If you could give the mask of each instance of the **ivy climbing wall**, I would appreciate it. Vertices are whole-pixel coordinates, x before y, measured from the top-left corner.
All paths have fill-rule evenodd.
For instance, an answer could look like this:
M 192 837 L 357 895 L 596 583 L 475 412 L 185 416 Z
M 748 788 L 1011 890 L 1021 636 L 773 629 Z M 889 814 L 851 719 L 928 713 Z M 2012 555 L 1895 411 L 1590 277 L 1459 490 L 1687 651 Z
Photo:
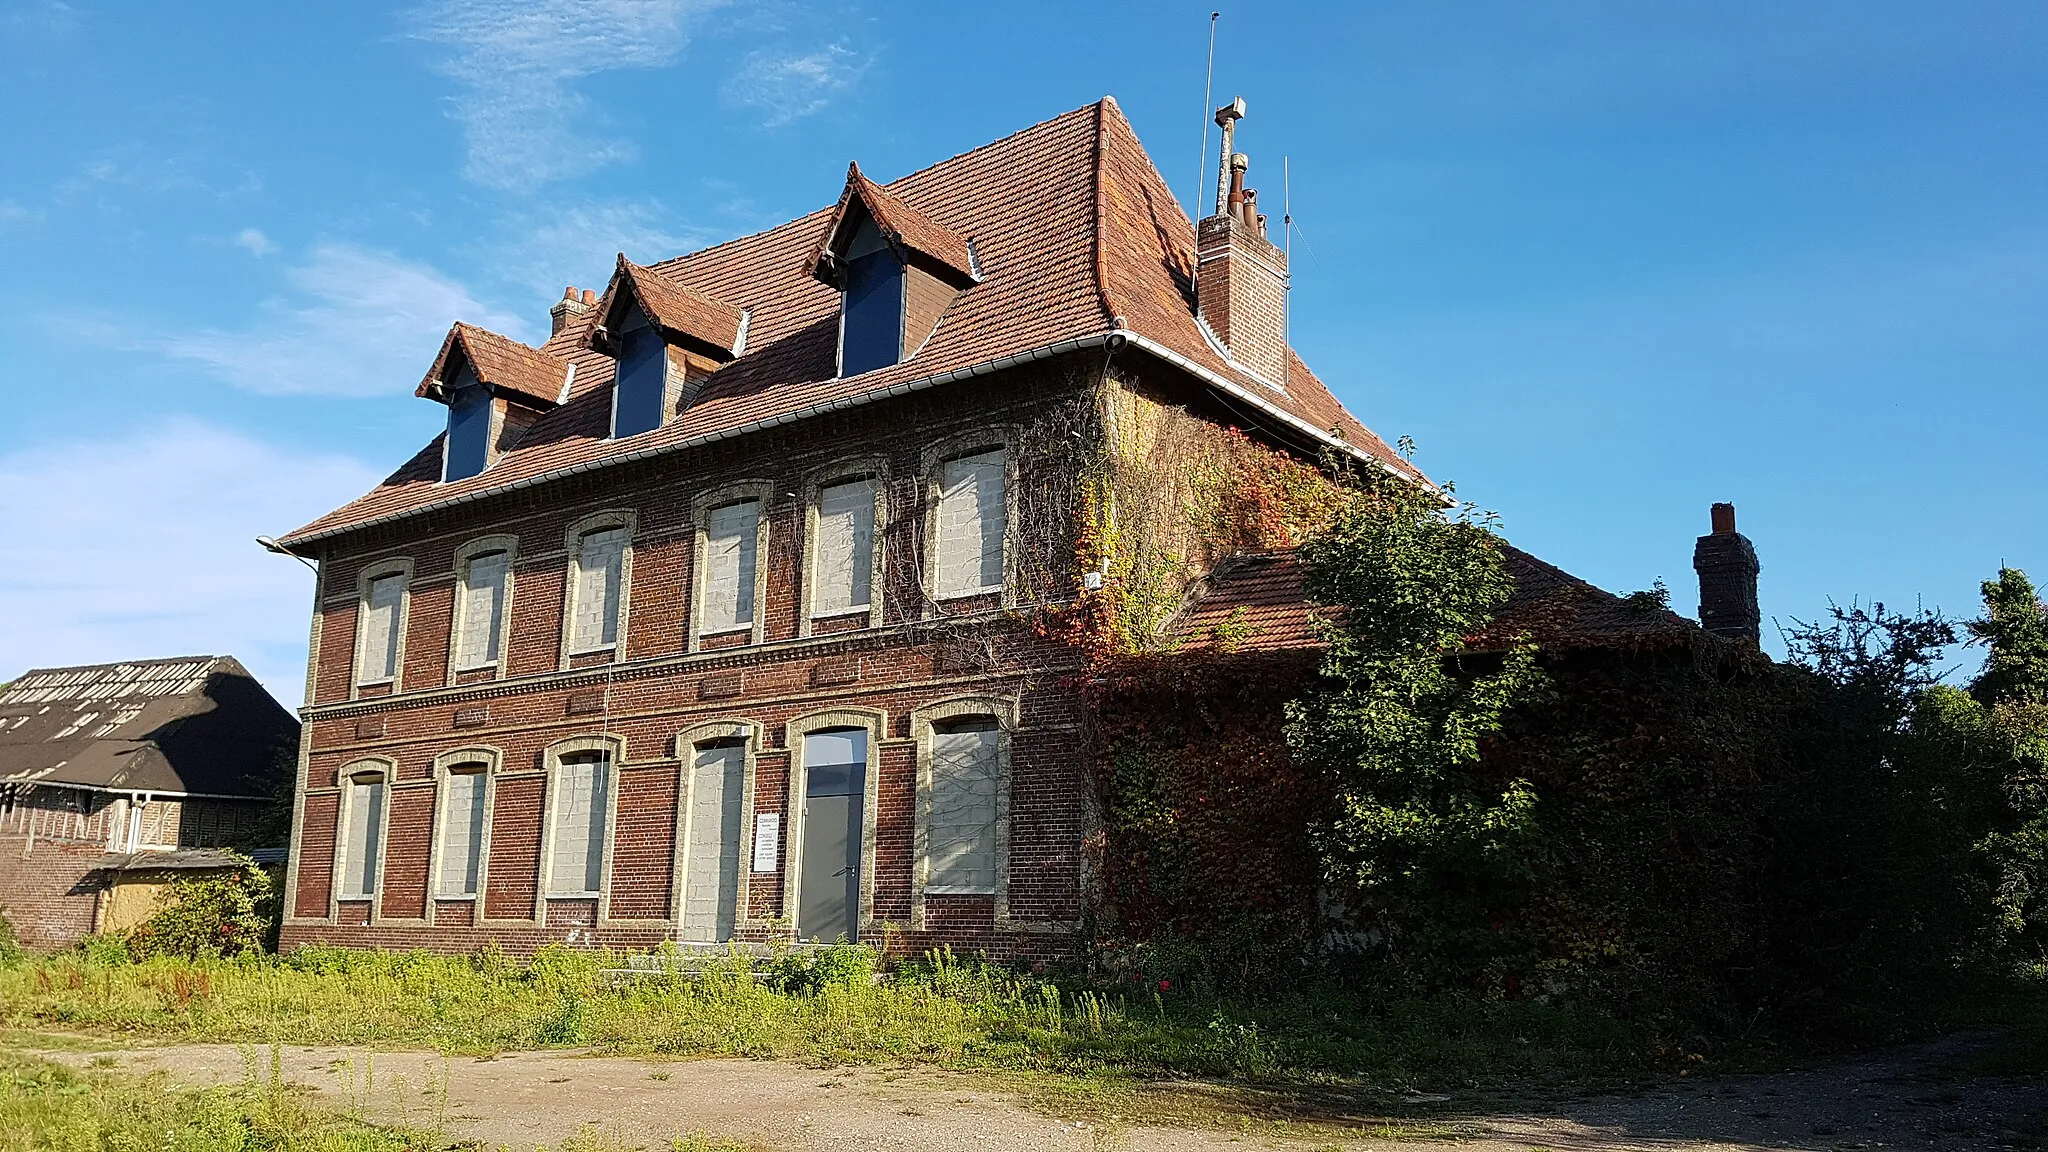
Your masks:
M 1082 567 L 1104 571 L 1099 616 L 1109 651 L 1126 653 L 1159 650 L 1166 626 L 1200 578 L 1233 553 L 1293 548 L 1329 521 L 1345 500 L 1345 492 L 1317 467 L 1230 424 L 1225 413 L 1191 410 L 1134 374 L 1112 372 L 1104 375 L 1099 392 L 1098 452 L 1086 467 L 1080 499 Z

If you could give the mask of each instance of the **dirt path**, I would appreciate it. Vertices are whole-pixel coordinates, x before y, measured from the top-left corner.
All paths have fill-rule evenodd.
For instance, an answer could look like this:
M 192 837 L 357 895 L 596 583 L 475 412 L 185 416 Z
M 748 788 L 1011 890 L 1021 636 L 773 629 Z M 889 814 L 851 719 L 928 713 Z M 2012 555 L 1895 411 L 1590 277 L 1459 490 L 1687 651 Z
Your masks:
M 778 1062 L 719 1060 L 663 1062 L 556 1052 L 511 1054 L 484 1060 L 330 1047 L 293 1047 L 277 1052 L 284 1078 L 315 1087 L 330 1104 L 360 1109 L 370 1119 L 441 1125 L 452 1137 L 527 1149 L 560 1141 L 592 1123 L 629 1145 L 697 1132 L 758 1142 L 781 1152 L 825 1150 L 1026 1152 L 1113 1149 L 1184 1152 L 1247 1148 L 1389 1150 L 1449 1140 L 1462 1152 L 1735 1152 L 1756 1149 L 1968 1149 L 2048 1147 L 2048 1083 L 2040 1078 L 1961 1077 L 1951 1070 L 1968 1042 L 1951 1041 L 1811 1071 L 1676 1081 L 1643 1094 L 1494 1107 L 1455 1099 L 1415 1105 L 1431 1112 L 1390 1127 L 1380 1118 L 1325 1115 L 1310 1123 L 1247 1122 L 1233 1128 L 1124 1122 L 1112 1113 L 1077 1122 L 1028 1109 L 1000 1080 L 925 1070 L 815 1069 Z M 272 1050 L 220 1045 L 188 1045 L 93 1053 L 70 1051 L 39 1053 L 77 1066 L 110 1059 L 138 1073 L 165 1068 L 181 1081 L 198 1084 L 239 1081 L 252 1058 L 266 1072 Z M 1175 1086 L 1159 1094 L 1184 1098 L 1201 1089 Z

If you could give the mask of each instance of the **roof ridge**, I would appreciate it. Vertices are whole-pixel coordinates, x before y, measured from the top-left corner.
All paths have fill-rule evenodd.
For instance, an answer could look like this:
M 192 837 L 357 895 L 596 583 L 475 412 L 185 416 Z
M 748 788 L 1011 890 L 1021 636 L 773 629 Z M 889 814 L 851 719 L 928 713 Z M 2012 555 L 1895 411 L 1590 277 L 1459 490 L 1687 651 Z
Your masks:
M 1091 226 L 1093 257 L 1091 264 L 1098 302 L 1112 327 L 1122 328 L 1123 316 L 1115 304 L 1110 286 L 1104 237 L 1107 214 L 1106 185 L 1104 177 L 1107 149 L 1108 110 L 1116 108 L 1113 98 L 1106 96 L 1095 104 L 1096 122 L 1091 179 L 1093 185 Z
M 115 668 L 123 666 L 180 663 L 196 661 L 217 661 L 224 657 L 220 654 L 195 654 L 179 656 L 116 660 L 84 664 L 30 668 L 17 675 L 15 680 L 28 675 Z

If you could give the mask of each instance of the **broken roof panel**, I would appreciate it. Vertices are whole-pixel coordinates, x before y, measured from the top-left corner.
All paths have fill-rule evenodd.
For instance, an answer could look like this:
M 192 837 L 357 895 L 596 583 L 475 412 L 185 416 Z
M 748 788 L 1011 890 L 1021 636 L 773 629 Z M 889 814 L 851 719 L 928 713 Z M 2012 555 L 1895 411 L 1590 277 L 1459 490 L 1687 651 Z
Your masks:
M 233 657 L 191 657 L 31 671 L 11 682 L 0 695 L 0 783 L 42 783 L 113 791 L 267 798 L 287 768 L 297 742 L 298 724 Z

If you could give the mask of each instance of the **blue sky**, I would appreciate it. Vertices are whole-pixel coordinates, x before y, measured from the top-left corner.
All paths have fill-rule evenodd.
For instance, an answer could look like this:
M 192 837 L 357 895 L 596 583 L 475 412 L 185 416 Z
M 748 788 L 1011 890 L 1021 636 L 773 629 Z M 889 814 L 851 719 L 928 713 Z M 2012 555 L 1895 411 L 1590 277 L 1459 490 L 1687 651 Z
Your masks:
M 0 2 L 0 96 L 10 113 L 0 184 L 0 552 L 0 676 L 30 666 L 202 651 L 239 654 L 290 704 L 298 701 L 311 577 L 248 541 L 292 527 L 359 493 L 433 436 L 442 410 L 410 393 L 455 318 L 534 339 L 565 283 L 600 287 L 616 250 L 645 262 L 778 223 L 833 199 L 849 158 L 886 180 L 1110 93 L 1186 200 L 1211 170 L 1198 154 L 1208 4 L 1016 5 L 437 0 L 411 6 Z M 1663 577 L 1683 611 L 1696 603 L 1689 553 L 1713 500 L 1733 500 L 1763 559 L 1766 615 L 1813 616 L 1834 596 L 1975 611 L 1975 586 L 2003 560 L 2048 576 L 2048 461 L 2041 449 L 2048 410 L 2048 8 L 2035 3 L 1265 4 L 1223 12 L 1215 96 L 1250 101 L 1239 144 L 1270 207 L 1284 154 L 1293 161 L 1295 344 L 1356 413 L 1385 437 L 1414 436 L 1424 468 L 1501 514 L 1515 542 L 1601 585 L 1629 591 Z

